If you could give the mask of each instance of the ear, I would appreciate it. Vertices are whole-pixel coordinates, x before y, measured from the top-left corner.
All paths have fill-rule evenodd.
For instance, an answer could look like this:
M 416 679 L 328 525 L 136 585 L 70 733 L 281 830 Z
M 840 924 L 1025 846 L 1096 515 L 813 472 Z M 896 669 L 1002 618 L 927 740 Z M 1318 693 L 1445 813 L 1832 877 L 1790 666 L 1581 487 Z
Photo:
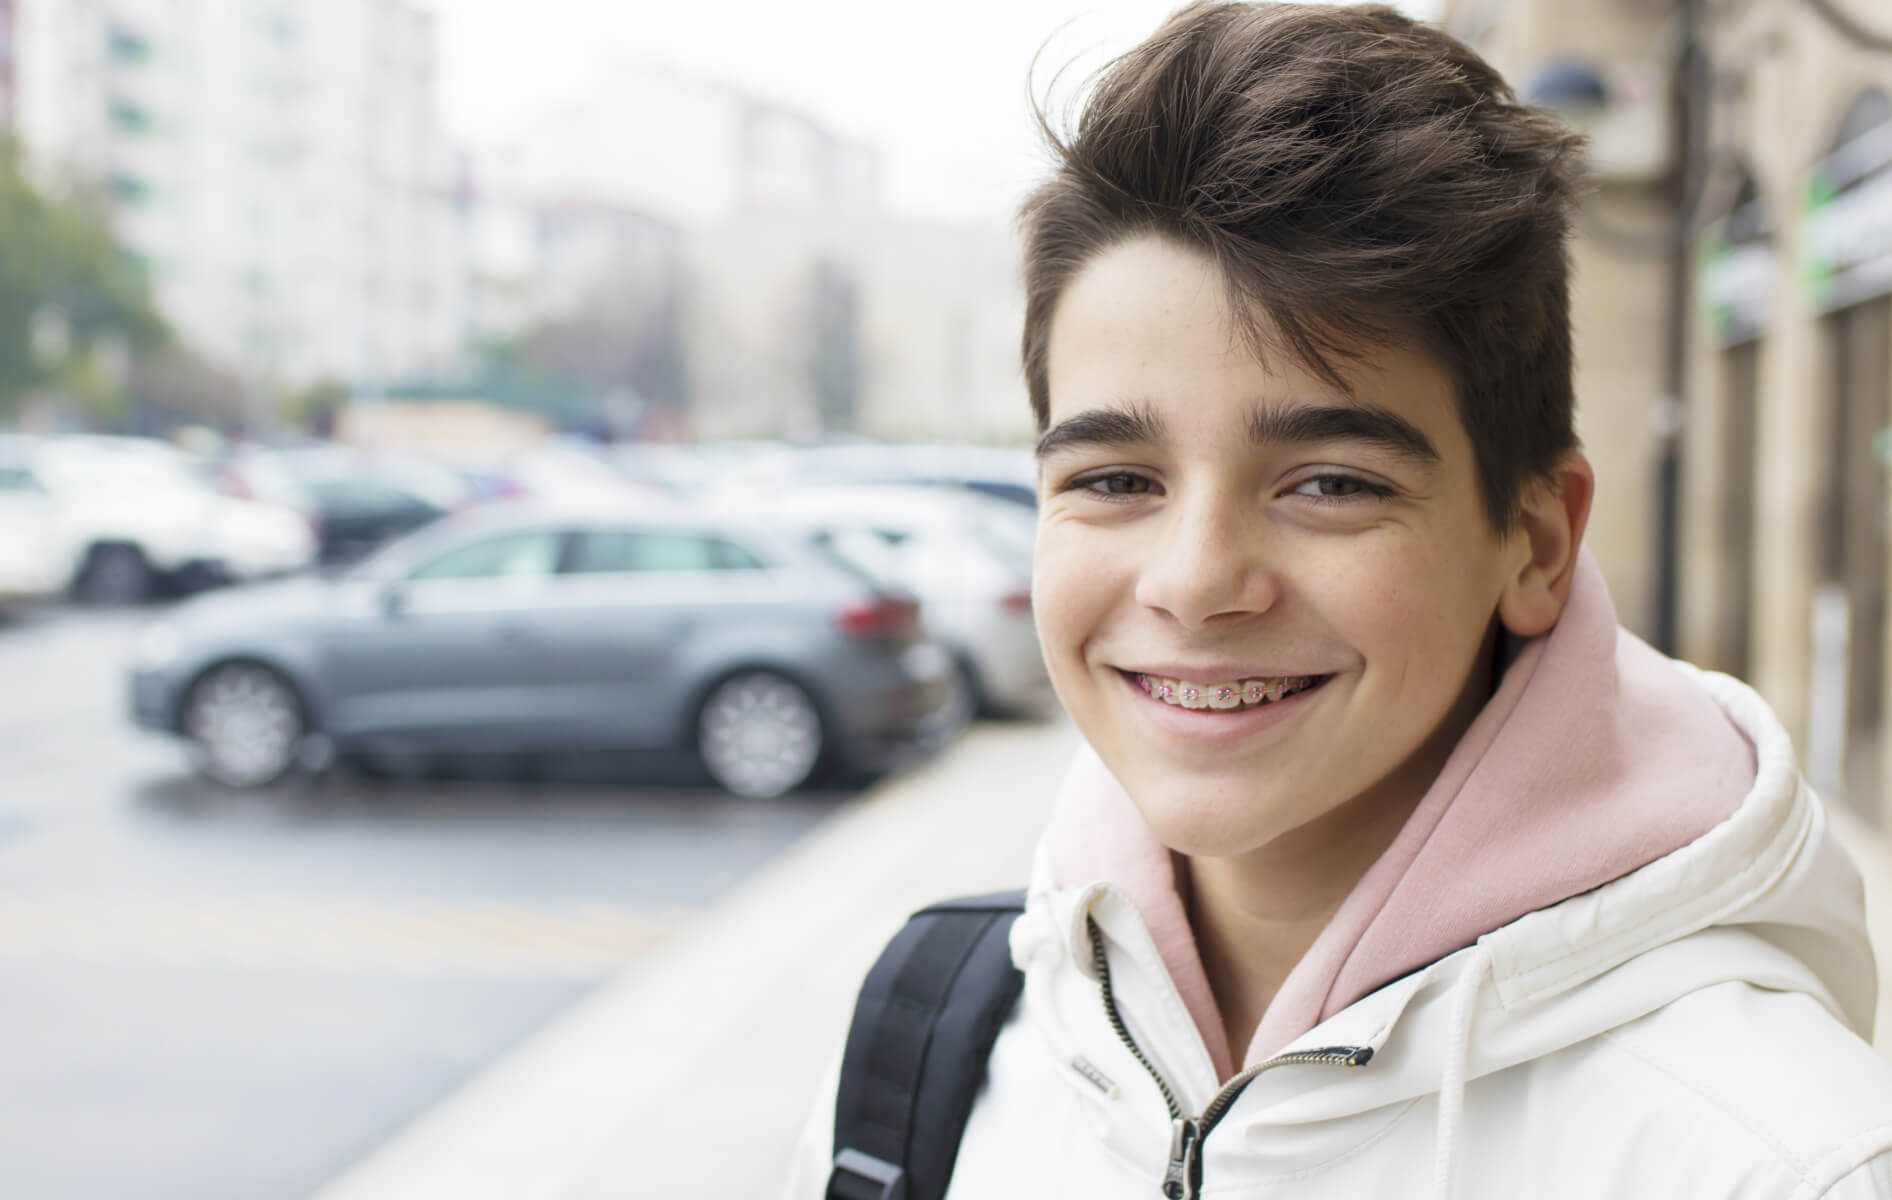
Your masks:
M 1506 629 L 1519 637 L 1535 637 L 1548 631 L 1556 622 L 1567 600 L 1595 489 L 1594 473 L 1586 457 L 1574 448 L 1560 457 L 1547 476 L 1528 482 L 1522 492 L 1517 523 L 1507 537 L 1508 572 L 1497 612 Z

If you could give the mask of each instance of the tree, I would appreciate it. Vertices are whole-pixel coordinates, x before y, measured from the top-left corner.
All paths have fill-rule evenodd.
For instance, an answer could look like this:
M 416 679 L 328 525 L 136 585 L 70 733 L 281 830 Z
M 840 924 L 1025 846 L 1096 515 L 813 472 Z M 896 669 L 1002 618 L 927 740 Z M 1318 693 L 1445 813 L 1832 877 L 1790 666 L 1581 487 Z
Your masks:
M 135 411 L 126 423 L 131 433 L 154 434 L 179 424 L 205 424 L 225 430 L 242 426 L 248 414 L 247 395 L 242 381 L 174 339 L 136 356 L 131 367 L 130 389 L 135 399 Z
M 279 415 L 292 426 L 319 437 L 333 437 L 338 414 L 350 401 L 350 390 L 344 383 L 333 379 L 321 379 L 307 386 L 284 394 L 278 406 Z
M 602 411 L 612 397 L 633 397 L 640 411 L 657 408 L 681 412 L 686 402 L 686 388 L 678 298 L 673 289 L 646 280 L 634 284 L 599 290 L 583 306 L 535 326 L 504 346 L 504 356 L 519 368 L 555 383 L 582 398 L 580 415 L 590 419 L 619 419 L 624 415 Z
M 122 416 L 128 365 L 133 356 L 160 348 L 171 339 L 168 330 L 152 304 L 142 268 L 112 235 L 106 205 L 96 190 L 73 186 L 54 200 L 28 178 L 17 143 L 0 138 L 0 420 L 17 416 L 23 398 L 42 388 L 55 388 L 101 416 Z

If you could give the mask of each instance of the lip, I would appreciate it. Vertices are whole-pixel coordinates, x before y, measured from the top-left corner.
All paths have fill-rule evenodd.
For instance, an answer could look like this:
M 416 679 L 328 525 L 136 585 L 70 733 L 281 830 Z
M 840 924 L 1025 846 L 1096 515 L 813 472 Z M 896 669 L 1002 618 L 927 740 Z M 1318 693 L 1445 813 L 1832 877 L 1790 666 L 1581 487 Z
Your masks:
M 1211 664 L 1207 666 L 1185 666 L 1177 664 L 1160 664 L 1120 667 L 1120 671 L 1133 678 L 1138 674 L 1171 678 L 1190 683 L 1207 684 L 1266 678 L 1271 679 L 1332 674 L 1326 671 L 1269 667 L 1258 667 L 1235 664 Z
M 1269 704 L 1241 710 L 1191 710 L 1159 700 L 1145 692 L 1137 682 L 1135 673 L 1120 670 L 1119 674 L 1134 703 L 1138 704 L 1157 728 L 1175 740 L 1198 747 L 1218 747 L 1240 742 L 1292 719 L 1304 710 L 1323 690 L 1332 677 L 1328 674 L 1321 684 Z M 1190 682 L 1214 682 L 1233 677 L 1224 675 Z M 1163 674 L 1159 670 L 1144 674 Z M 1251 675 L 1234 678 L 1255 678 Z

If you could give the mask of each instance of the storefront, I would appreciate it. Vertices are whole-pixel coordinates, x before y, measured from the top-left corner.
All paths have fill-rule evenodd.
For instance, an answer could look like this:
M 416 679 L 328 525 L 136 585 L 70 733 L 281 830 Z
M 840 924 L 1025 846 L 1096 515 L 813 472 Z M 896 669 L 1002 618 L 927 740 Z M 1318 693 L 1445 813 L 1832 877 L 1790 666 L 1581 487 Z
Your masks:
M 1863 92 L 1848 106 L 1828 153 L 1814 168 L 1802 218 L 1802 277 L 1821 325 L 1821 349 L 1828 386 L 1820 410 L 1828 451 L 1817 511 L 1817 580 L 1808 704 L 1807 755 L 1810 775 L 1831 775 L 1858 810 L 1877 816 L 1884 789 L 1884 754 L 1888 548 L 1888 469 L 1892 467 L 1892 152 L 1892 98 L 1877 88 Z
M 1764 335 L 1773 316 L 1774 291 L 1779 270 L 1773 223 L 1750 174 L 1744 171 L 1733 203 L 1726 215 L 1709 227 L 1704 238 L 1699 290 L 1719 359 L 1719 445 L 1715 448 L 1721 474 L 1713 514 L 1717 575 L 1713 582 L 1713 635 L 1708 666 L 1746 679 L 1751 674 L 1754 607 L 1758 406 Z

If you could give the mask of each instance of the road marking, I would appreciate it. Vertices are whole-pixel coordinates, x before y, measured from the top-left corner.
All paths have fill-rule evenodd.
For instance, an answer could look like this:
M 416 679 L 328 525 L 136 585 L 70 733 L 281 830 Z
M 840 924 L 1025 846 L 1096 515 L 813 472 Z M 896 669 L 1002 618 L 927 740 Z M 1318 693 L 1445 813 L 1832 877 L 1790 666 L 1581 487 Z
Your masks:
M 172 965 L 215 964 L 391 973 L 593 977 L 625 967 L 653 947 L 690 916 L 685 909 L 641 915 L 601 905 L 550 909 L 488 903 L 458 904 L 205 896 L 180 899 L 105 898 L 59 895 L 0 895 L 0 959 L 40 956 L 163 962 Z

